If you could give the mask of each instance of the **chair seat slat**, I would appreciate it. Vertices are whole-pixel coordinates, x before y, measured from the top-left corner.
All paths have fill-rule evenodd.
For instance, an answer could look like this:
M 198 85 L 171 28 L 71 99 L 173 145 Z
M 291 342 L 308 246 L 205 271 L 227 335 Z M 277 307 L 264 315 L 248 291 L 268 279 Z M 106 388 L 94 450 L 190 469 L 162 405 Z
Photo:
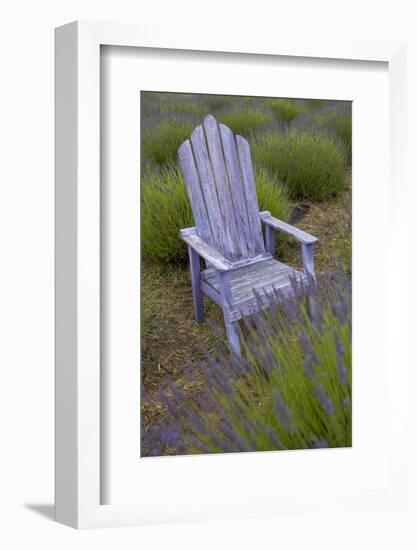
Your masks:
M 268 260 L 247 266 L 230 273 L 229 280 L 231 292 L 231 304 L 229 314 L 229 318 L 234 322 L 242 317 L 242 311 L 249 311 L 253 312 L 259 310 L 259 305 L 258 301 L 260 298 L 262 306 L 267 307 L 266 302 L 276 299 L 276 289 L 286 295 L 294 292 L 293 286 L 295 281 L 306 286 L 308 283 L 308 279 L 306 275 L 274 259 L 268 259 Z M 219 286 L 217 277 L 214 269 L 206 269 L 201 273 L 202 280 L 208 284 L 215 292 L 219 292 Z

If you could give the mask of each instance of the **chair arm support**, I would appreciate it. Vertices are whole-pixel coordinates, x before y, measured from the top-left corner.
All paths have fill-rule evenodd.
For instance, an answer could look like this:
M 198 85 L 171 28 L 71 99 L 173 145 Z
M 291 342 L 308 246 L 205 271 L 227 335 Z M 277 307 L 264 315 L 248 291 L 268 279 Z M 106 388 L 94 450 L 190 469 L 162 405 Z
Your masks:
M 263 211 L 265 212 L 260 212 L 260 216 L 263 223 L 264 223 L 275 230 L 286 234 L 294 238 L 300 242 L 300 243 L 308 245 L 313 244 L 319 240 L 317 238 L 301 230 L 278 219 L 272 216 L 269 211 Z
M 317 238 L 270 215 L 269 211 L 265 211 L 260 213 L 261 220 L 266 224 L 266 249 L 274 256 L 275 243 L 274 234 L 275 231 L 280 231 L 293 237 L 301 243 L 304 274 L 315 277 L 313 251 L 313 247 L 314 243 L 319 242 Z
M 180 230 L 180 238 L 190 247 L 196 252 L 205 260 L 214 267 L 217 271 L 222 272 L 230 270 L 234 265 L 220 253 L 208 244 L 197 235 L 195 228 L 188 228 Z

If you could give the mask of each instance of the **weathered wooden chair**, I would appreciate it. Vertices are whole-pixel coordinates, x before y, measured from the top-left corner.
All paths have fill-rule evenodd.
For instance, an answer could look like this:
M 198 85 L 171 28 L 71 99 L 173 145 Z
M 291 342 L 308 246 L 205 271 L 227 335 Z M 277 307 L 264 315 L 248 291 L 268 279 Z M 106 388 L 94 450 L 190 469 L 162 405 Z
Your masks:
M 186 184 L 196 226 L 180 230 L 180 236 L 188 246 L 195 314 L 197 322 L 204 322 L 203 293 L 222 308 L 230 350 L 232 354 L 240 355 L 238 320 L 262 307 L 262 296 L 267 307 L 267 295 L 277 290 L 287 297 L 294 293 L 293 278 L 306 284 L 314 278 L 313 245 L 318 239 L 273 217 L 267 211 L 259 212 L 249 144 L 243 137 L 236 135 L 226 126 L 218 123 L 212 115 L 208 115 L 178 150 L 179 160 Z M 274 259 L 275 231 L 280 231 L 297 239 L 301 243 L 304 272 L 300 272 Z M 265 225 L 265 243 L 262 234 L 261 220 Z M 200 257 L 205 260 L 206 268 L 201 270 Z

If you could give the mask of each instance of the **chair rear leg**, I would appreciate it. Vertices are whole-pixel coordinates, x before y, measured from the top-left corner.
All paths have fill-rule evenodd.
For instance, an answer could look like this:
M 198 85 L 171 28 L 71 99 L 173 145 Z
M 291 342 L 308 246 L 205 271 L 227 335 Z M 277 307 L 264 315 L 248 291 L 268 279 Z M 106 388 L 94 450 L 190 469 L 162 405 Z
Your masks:
M 188 248 L 191 276 L 192 289 L 193 295 L 194 309 L 196 320 L 199 324 L 204 322 L 204 313 L 203 296 L 201 288 L 200 260 L 199 255 L 189 246 Z

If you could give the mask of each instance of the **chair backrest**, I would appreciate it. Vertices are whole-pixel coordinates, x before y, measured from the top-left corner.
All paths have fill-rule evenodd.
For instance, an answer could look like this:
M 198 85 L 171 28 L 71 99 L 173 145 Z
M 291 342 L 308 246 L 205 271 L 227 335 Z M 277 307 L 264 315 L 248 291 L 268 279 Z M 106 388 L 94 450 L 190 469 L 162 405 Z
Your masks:
M 229 261 L 237 261 L 265 253 L 249 144 L 244 138 L 238 135 L 235 137 L 229 127 L 218 123 L 212 115 L 208 115 L 202 124 L 195 128 L 190 139 L 185 141 L 178 150 L 179 160 L 186 184 L 197 230 L 200 237 L 223 254 Z

